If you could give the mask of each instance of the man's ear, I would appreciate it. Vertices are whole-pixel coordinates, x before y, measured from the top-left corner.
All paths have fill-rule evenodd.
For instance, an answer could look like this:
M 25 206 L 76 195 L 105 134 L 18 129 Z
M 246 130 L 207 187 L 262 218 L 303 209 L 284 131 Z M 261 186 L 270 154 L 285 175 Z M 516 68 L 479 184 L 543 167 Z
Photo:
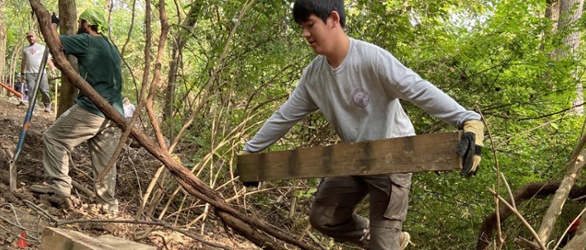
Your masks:
M 336 26 L 340 25 L 340 17 L 338 12 L 334 10 L 334 11 L 331 12 L 330 17 L 332 20 L 332 27 L 336 27 Z

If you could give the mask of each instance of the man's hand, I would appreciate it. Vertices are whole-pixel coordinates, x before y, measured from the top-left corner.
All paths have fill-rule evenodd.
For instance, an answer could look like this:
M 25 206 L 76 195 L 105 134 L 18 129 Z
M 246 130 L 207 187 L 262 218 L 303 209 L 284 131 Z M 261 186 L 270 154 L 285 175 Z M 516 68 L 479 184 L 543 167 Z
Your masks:
M 55 12 L 53 12 L 51 16 L 51 23 L 56 24 L 56 26 L 59 26 L 60 20 L 57 16 Z
M 469 120 L 464 123 L 463 128 L 464 132 L 458 145 L 457 144 L 456 152 L 463 157 L 463 167 L 461 173 L 465 178 L 469 178 L 471 176 L 476 174 L 481 158 L 481 152 L 483 144 L 484 134 L 484 125 L 482 121 L 476 120 Z
M 260 182 L 256 181 L 251 181 L 253 182 L 242 182 L 245 187 L 256 187 L 258 188 L 260 186 Z M 237 154 L 240 155 L 246 155 L 251 153 L 246 151 L 242 150 Z M 235 175 L 239 176 L 239 171 L 237 168 L 235 171 Z

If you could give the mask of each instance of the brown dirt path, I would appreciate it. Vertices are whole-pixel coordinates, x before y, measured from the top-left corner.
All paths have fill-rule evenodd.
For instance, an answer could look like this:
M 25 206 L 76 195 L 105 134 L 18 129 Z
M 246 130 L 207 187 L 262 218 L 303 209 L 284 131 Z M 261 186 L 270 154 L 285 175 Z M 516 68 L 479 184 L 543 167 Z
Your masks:
M 9 155 L 14 149 L 18 141 L 27 107 L 16 107 L 19 101 L 14 97 L 0 96 L 0 157 L 0 249 L 19 249 L 17 245 L 21 232 L 26 231 L 27 249 L 38 249 L 43 229 L 47 226 L 55 226 L 53 219 L 61 221 L 96 219 L 108 220 L 99 211 L 91 199 L 81 192 L 74 190 L 72 196 L 75 208 L 71 209 L 56 208 L 54 197 L 34 194 L 27 188 L 31 185 L 43 182 L 44 172 L 42 164 L 42 133 L 55 121 L 54 114 L 45 112 L 41 109 L 34 114 L 21 152 L 17 162 L 18 171 L 17 190 L 13 193 L 9 191 Z M 146 244 L 155 246 L 159 249 L 217 249 L 183 234 L 155 226 L 114 223 L 105 223 L 85 222 L 58 226 L 91 235 L 99 235 L 108 234 Z M 132 152 L 125 152 L 118 161 L 118 173 L 117 196 L 120 202 L 120 213 L 116 220 L 133 220 L 141 198 L 138 189 L 146 187 L 159 163 L 142 150 L 132 150 Z M 195 225 L 186 231 L 204 240 L 233 249 L 258 249 L 246 240 L 226 232 L 220 223 L 212 222 L 203 227 Z M 86 147 L 82 144 L 72 152 L 72 164 L 69 176 L 92 191 L 93 182 L 89 165 L 90 161 Z M 142 158 L 140 166 L 132 161 L 132 157 Z

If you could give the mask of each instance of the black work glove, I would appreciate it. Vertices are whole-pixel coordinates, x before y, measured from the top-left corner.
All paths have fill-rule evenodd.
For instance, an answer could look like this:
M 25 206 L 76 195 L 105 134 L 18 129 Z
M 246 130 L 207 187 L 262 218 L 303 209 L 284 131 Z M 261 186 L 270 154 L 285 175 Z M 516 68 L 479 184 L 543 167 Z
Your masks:
M 481 153 L 483 144 L 484 134 L 484 125 L 482 121 L 474 120 L 469 120 L 464 123 L 464 132 L 459 143 L 456 148 L 456 153 L 462 156 L 463 166 L 461 173 L 465 178 L 469 178 L 471 176 L 476 174 L 481 158 Z
M 260 182 L 258 181 L 251 181 L 249 182 L 242 182 L 242 184 L 246 187 L 254 187 L 258 188 L 260 186 Z M 251 153 L 243 150 L 242 149 L 239 153 L 239 155 L 244 155 L 249 154 Z M 235 174 L 237 176 L 239 176 L 239 171 L 236 167 Z
M 242 182 L 245 187 L 249 187 L 252 188 L 250 187 L 258 188 L 260 186 L 260 182 L 258 181 L 254 181 L 256 182 Z
M 55 25 L 58 26 L 59 26 L 60 20 L 57 16 L 55 12 L 53 12 L 51 16 L 51 23 L 57 24 Z

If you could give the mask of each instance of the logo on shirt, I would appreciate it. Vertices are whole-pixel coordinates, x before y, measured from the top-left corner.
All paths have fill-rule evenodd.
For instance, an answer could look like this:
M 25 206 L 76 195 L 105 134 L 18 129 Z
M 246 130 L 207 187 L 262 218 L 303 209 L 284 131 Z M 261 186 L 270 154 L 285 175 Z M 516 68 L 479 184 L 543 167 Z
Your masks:
M 365 90 L 363 88 L 359 88 L 355 90 L 354 90 L 352 94 L 352 99 L 355 105 L 361 108 L 363 108 L 367 106 L 369 102 L 370 98 L 370 94 Z
M 30 48 L 29 51 L 30 54 L 34 55 L 37 51 L 36 49 L 32 48 Z

